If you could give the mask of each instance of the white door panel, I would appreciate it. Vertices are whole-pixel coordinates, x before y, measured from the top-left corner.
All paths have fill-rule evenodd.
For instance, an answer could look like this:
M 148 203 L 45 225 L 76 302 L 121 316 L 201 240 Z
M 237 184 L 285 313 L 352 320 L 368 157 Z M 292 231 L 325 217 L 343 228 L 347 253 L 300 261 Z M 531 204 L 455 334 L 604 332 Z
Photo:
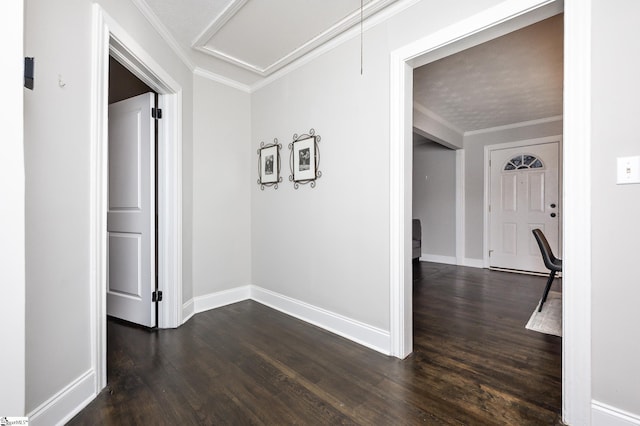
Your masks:
M 141 264 L 138 260 L 141 256 L 141 234 L 110 232 L 108 240 L 109 272 L 109 292 L 140 300 L 142 299 Z
M 489 229 L 490 267 L 529 271 L 546 272 L 539 250 L 531 231 L 536 228 L 542 229 L 555 253 L 558 253 L 560 220 L 559 175 L 559 142 L 554 142 L 536 145 L 490 150 L 490 200 Z
M 155 289 L 155 155 L 154 148 L 155 140 L 154 121 L 151 116 L 151 109 L 154 104 L 154 94 L 148 93 L 109 105 L 109 192 L 107 219 L 108 242 L 107 299 L 107 313 L 112 316 L 149 327 L 156 326 L 156 305 L 152 300 L 152 293 Z

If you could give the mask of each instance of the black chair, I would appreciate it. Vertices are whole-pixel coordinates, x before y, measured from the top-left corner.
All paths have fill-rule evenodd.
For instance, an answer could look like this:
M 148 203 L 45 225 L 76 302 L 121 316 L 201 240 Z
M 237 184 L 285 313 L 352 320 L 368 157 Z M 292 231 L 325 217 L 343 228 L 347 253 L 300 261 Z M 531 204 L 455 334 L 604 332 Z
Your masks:
M 421 254 L 421 242 L 422 238 L 421 236 L 422 232 L 421 225 L 421 221 L 418 219 L 412 219 L 412 260 L 415 261 L 420 258 Z
M 550 273 L 548 279 L 538 311 L 541 313 L 542 307 L 546 300 L 552 284 L 557 272 L 562 272 L 562 260 L 555 257 L 547 240 L 543 233 L 540 229 L 533 229 L 532 232 L 536 240 L 541 252 L 545 266 L 550 270 Z

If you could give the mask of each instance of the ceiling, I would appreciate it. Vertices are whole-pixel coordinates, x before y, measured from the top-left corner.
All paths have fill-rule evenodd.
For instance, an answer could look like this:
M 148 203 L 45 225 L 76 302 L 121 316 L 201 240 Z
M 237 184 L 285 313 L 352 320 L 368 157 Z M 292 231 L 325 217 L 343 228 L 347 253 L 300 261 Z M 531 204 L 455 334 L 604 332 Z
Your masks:
M 360 0 L 132 0 L 187 65 L 196 72 L 204 73 L 218 80 L 249 89 L 271 75 L 315 52 L 330 40 L 360 24 Z M 562 115 L 563 51 L 563 15 L 556 16 L 420 67 L 414 71 L 414 107 L 462 135 L 468 132 Z M 362 13 L 364 20 L 399 0 L 363 0 Z
M 461 134 L 468 132 L 559 116 L 563 114 L 563 16 L 560 14 L 503 36 L 428 64 L 414 70 L 414 108 L 438 118 L 440 122 Z
M 188 64 L 193 68 L 200 68 L 237 82 L 250 85 L 270 75 L 314 50 L 333 38 L 359 24 L 361 16 L 361 0 L 134 0 L 134 2 Z M 365 19 L 398 0 L 362 0 L 362 17 Z

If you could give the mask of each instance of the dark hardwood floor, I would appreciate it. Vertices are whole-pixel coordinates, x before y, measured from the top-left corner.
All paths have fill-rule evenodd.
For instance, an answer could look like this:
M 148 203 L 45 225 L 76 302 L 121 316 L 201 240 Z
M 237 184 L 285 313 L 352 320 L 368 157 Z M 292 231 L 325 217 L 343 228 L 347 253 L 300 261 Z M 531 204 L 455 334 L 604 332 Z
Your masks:
M 148 331 L 109 320 L 108 325 L 108 387 L 69 423 L 73 425 L 182 424 L 231 425 L 340 424 L 389 425 L 438 424 L 471 425 L 558 425 L 561 406 L 561 339 L 527 330 L 523 328 L 542 293 L 546 278 L 421 262 L 414 265 L 414 353 L 404 360 L 385 356 L 252 301 L 247 301 L 199 314 L 177 330 Z

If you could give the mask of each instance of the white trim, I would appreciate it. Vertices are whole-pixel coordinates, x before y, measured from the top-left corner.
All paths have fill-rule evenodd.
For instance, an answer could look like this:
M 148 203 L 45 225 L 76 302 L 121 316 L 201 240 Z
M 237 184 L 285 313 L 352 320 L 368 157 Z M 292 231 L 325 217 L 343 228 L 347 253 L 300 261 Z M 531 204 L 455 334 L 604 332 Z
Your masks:
M 30 180 L 26 171 L 30 171 L 30 156 L 25 156 L 25 148 L 33 141 L 25 137 L 25 123 L 42 123 L 29 118 L 24 107 L 41 98 L 24 87 L 25 4 L 23 0 L 2 3 L 0 10 L 0 26 L 2 33 L 0 45 L 3 61 L 0 78 L 6 84 L 3 88 L 3 101 L 0 107 L 0 121 L 2 125 L 2 144 L 0 160 L 0 310 L 3 319 L 0 328 L 0 340 L 2 347 L 0 366 L 0 415 L 21 416 L 25 415 L 27 350 L 26 337 L 32 338 L 32 334 L 27 332 L 27 312 L 31 313 L 26 303 L 26 267 L 28 262 L 30 269 L 39 267 L 32 265 L 26 251 L 28 213 L 25 182 Z M 33 20 L 28 21 L 29 34 L 33 34 Z M 35 81 L 34 89 L 41 90 L 42 85 L 40 81 Z M 31 283 L 30 288 L 40 287 Z M 41 73 L 43 81 L 46 73 Z
M 482 259 L 467 258 L 463 258 L 461 263 L 458 264 L 461 266 L 471 267 L 478 268 L 484 268 L 484 263 Z
M 412 317 L 412 274 L 408 272 L 408 260 L 406 254 L 410 252 L 408 245 L 410 238 L 408 234 L 411 228 L 406 216 L 411 209 L 408 205 L 411 199 L 412 183 L 412 176 L 407 176 L 412 166 L 406 156 L 412 157 L 412 96 L 413 70 L 399 51 L 391 52 L 390 67 L 390 142 L 389 146 L 390 218 L 390 247 L 389 282 L 391 355 L 403 359 L 413 351 L 412 336 L 413 332 Z
M 144 0 L 131 0 L 133 4 L 137 7 L 145 18 L 158 33 L 161 37 L 173 51 L 190 70 L 193 71 L 195 67 L 189 56 L 176 40 L 171 33 Z
M 555 116 L 533 120 L 526 121 L 488 128 L 464 132 L 464 136 L 469 136 L 474 135 L 494 132 L 513 129 L 547 123 L 559 121 L 563 119 L 562 115 Z
M 35 409 L 27 414 L 30 425 L 35 426 L 63 425 L 67 422 L 91 402 L 95 397 L 96 379 L 95 372 L 92 368 L 79 377 Z
M 591 131 L 591 1 L 575 0 L 565 0 L 564 75 L 563 188 L 564 217 L 572 219 L 563 221 L 563 293 L 567 297 L 563 297 L 563 421 L 568 424 L 589 426 L 591 418 L 591 272 Z
M 232 0 L 214 19 L 192 42 L 191 44 L 194 49 L 204 45 L 246 4 L 248 0 Z
M 196 75 L 225 85 L 242 91 L 246 93 L 251 93 L 251 89 L 250 86 L 240 83 L 236 81 L 219 75 L 199 67 L 196 67 L 193 72 Z
M 374 327 L 358 321 L 306 303 L 256 286 L 251 286 L 251 298 L 257 302 L 304 321 L 346 338 L 376 351 L 389 355 L 390 337 L 387 331 Z
M 437 255 L 422 253 L 419 259 L 421 261 L 438 263 L 445 264 L 453 265 L 457 265 L 457 260 L 455 256 L 447 256 Z
M 612 406 L 593 400 L 592 403 L 592 426 L 640 426 L 640 415 L 630 413 Z
M 426 107 L 414 100 L 413 105 L 413 109 L 432 119 L 445 127 L 458 134 L 461 138 L 466 133 L 457 127 Z
M 465 202 L 466 198 L 465 187 L 465 169 L 466 165 L 465 160 L 465 149 L 460 149 L 456 151 L 456 226 L 456 257 L 458 265 L 463 261 L 466 251 L 466 217 Z
M 160 144 L 164 149 L 158 149 L 158 172 L 159 176 L 158 183 L 158 252 L 159 258 L 158 273 L 158 286 L 163 292 L 164 297 L 163 302 L 159 304 L 159 328 L 176 328 L 182 323 L 182 314 L 181 309 L 183 284 L 182 279 L 182 179 L 182 113 L 183 109 L 182 100 L 182 90 L 173 85 L 173 89 L 178 91 L 173 94 L 159 95 L 159 105 L 164 111 L 164 118 L 160 121 L 159 130 L 159 140 L 165 142 Z
M 489 145 L 484 146 L 484 166 L 483 175 L 484 179 L 483 210 L 483 264 L 484 268 L 490 268 L 489 248 L 491 244 L 490 237 L 490 221 L 489 208 L 491 192 L 490 159 L 491 151 L 505 149 L 544 144 L 549 143 L 558 142 L 558 181 L 559 185 L 558 192 L 558 196 L 561 196 L 562 192 L 561 186 L 562 182 L 562 149 L 563 147 L 561 135 L 555 135 L 546 137 L 522 140 Z M 562 239 L 559 234 L 559 247 L 562 247 Z M 558 231 L 561 232 L 561 224 Z
M 251 296 L 251 287 L 247 285 L 248 286 L 239 287 L 230 289 L 193 298 L 194 312 L 199 313 L 249 299 Z
M 106 237 L 105 233 L 107 205 L 106 194 L 103 190 L 106 180 L 106 172 L 103 168 L 107 157 L 104 146 L 97 142 L 107 138 L 107 129 L 106 125 L 108 109 L 102 106 L 108 102 L 107 88 L 103 81 L 104 75 L 108 75 L 108 66 L 109 32 L 105 24 L 102 9 L 95 3 L 93 7 L 92 32 L 91 92 L 91 111 L 90 172 L 89 257 L 90 335 L 91 367 L 96 375 L 94 397 L 106 384 L 106 319 Z
M 164 301 L 159 306 L 159 327 L 164 328 L 178 327 L 182 319 L 182 89 L 126 31 L 110 18 L 98 4 L 94 4 L 93 9 L 91 130 L 90 151 L 90 248 L 90 305 L 92 369 L 96 374 L 94 396 L 106 385 L 106 234 L 108 119 L 107 115 L 108 83 L 108 57 L 110 52 L 124 65 L 160 94 L 159 100 L 166 113 L 159 128 L 160 146 L 158 164 L 160 177 L 158 181 L 159 205 L 159 236 L 158 240 L 159 266 L 159 285 L 164 294 Z
M 196 314 L 195 310 L 194 299 L 190 299 L 190 300 L 184 303 L 182 309 L 182 324 L 184 324 Z

